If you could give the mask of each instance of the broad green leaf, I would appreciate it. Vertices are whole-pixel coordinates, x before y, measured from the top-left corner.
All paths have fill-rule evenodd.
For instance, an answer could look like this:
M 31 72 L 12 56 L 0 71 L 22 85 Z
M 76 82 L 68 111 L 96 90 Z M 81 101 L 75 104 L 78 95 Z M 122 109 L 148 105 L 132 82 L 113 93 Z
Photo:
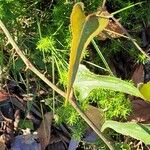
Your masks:
M 123 123 L 115 121 L 107 120 L 109 121 L 106 121 L 103 125 L 101 129 L 102 133 L 106 128 L 110 128 L 116 131 L 117 132 L 127 136 L 129 136 L 141 141 L 148 145 L 149 143 L 150 145 L 150 125 L 146 125 L 138 123 L 133 122 Z
M 98 16 L 95 14 L 88 15 L 85 19 L 85 16 L 83 10 L 83 3 L 79 2 L 81 3 L 77 3 L 74 7 L 71 16 L 71 22 L 72 36 L 73 36 L 71 48 L 70 58 L 68 76 L 68 82 L 67 91 L 67 95 L 66 99 L 68 99 L 71 91 L 71 89 L 75 80 L 77 72 L 81 58 L 82 51 L 86 49 L 87 46 L 93 38 L 97 35 L 102 31 L 103 31 L 108 24 L 109 23 L 109 19 L 108 18 L 100 17 L 100 15 Z
M 148 83 L 142 84 L 139 88 L 139 89 L 141 93 L 144 97 L 146 100 L 150 101 L 150 82 L 146 82 Z
M 132 83 L 125 81 L 122 80 L 118 78 L 110 76 L 98 75 L 91 73 L 84 65 L 80 65 L 77 75 L 77 77 L 74 84 L 74 88 L 79 92 L 79 98 L 81 99 L 85 99 L 93 89 L 100 88 L 112 90 L 121 92 L 125 93 L 139 97 L 143 98 L 142 94 L 140 92 Z

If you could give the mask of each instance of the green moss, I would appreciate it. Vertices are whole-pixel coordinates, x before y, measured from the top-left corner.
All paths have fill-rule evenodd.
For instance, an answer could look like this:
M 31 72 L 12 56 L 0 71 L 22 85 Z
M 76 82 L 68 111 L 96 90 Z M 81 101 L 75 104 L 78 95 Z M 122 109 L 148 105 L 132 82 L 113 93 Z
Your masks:
M 93 89 L 93 93 L 92 91 L 88 99 L 88 100 L 98 104 L 99 107 L 103 109 L 106 115 L 106 118 L 109 119 L 119 118 L 126 119 L 127 117 L 131 112 L 131 104 L 129 100 L 130 99 L 127 99 L 123 93 L 107 90 L 98 89 L 94 90 Z
M 37 49 L 38 49 L 43 52 L 46 52 L 51 53 L 53 49 L 54 51 L 56 42 L 53 38 L 54 37 L 49 36 L 51 37 L 46 37 L 39 40 L 37 44 Z
M 74 139 L 78 139 L 79 140 L 82 136 L 84 133 L 87 126 L 85 122 L 83 120 L 75 110 L 70 104 L 66 104 L 68 105 L 64 107 L 63 105 L 56 110 L 56 115 L 57 113 L 58 117 L 57 123 L 63 123 L 61 122 L 67 123 L 70 127 L 72 132 L 72 136 Z

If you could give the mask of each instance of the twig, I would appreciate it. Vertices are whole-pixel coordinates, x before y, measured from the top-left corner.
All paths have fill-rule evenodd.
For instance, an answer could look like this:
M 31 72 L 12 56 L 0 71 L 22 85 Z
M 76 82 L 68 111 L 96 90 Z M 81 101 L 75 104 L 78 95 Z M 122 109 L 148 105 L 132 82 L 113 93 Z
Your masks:
M 108 32 L 109 34 L 109 32 L 116 35 L 117 36 L 124 37 L 122 38 L 131 39 L 129 37 L 122 34 L 116 32 L 108 29 L 104 29 L 104 31 Z M 133 40 L 135 40 L 134 38 Z M 110 35 L 110 37 L 111 37 L 111 36 Z
M 22 52 L 17 45 L 13 39 L 5 26 L 1 20 L 0 21 L 0 26 L 8 39 L 8 41 L 13 47 L 16 51 L 16 52 L 21 58 L 26 65 L 27 67 L 27 69 L 31 70 L 33 72 L 48 85 L 59 94 L 64 97 L 66 97 L 66 93 L 61 90 L 47 79 L 42 73 L 35 68 Z M 93 123 L 80 108 L 76 103 L 74 99 L 73 98 L 69 99 L 70 104 L 74 107 L 74 108 L 84 120 L 97 134 L 105 143 L 109 148 L 110 150 L 114 150 L 113 146 L 111 144 L 105 137 L 101 132 Z
M 107 19 L 112 18 L 123 31 L 128 37 L 131 41 L 136 47 L 139 51 L 149 59 L 150 59 L 150 56 L 146 53 L 145 52 L 137 43 L 135 40 L 135 38 L 134 40 L 124 27 L 120 24 L 118 20 L 114 18 L 114 15 L 127 9 L 135 6 L 143 3 L 144 2 L 141 2 L 134 4 L 124 8 L 115 12 L 110 14 L 111 15 L 105 16 L 101 16 L 99 17 L 109 18 Z M 102 7 L 104 7 L 106 0 L 103 0 L 103 4 Z
M 107 0 L 103 0 L 102 7 L 102 9 L 105 9 L 106 1 Z
M 21 58 L 26 65 L 27 69 L 29 69 L 33 72 L 39 77 L 53 89 L 62 96 L 63 96 L 66 94 L 64 93 L 58 88 L 53 84 L 41 73 L 36 69 L 26 57 L 23 53 L 19 48 L 12 38 L 5 26 L 1 20 L 0 21 L 0 26 L 8 39 L 8 42 L 12 45 L 16 52 Z
M 131 41 L 136 47 L 139 51 L 149 59 L 150 59 L 150 57 L 147 53 L 146 54 L 144 50 L 142 50 L 142 49 L 137 43 L 131 36 L 127 31 L 119 22 L 119 21 L 112 16 L 111 17 L 123 31 L 129 38 Z
M 114 17 L 114 15 L 119 13 L 123 11 L 133 7 L 137 5 L 140 5 L 146 1 L 142 1 L 144 2 L 139 2 L 135 4 L 133 4 L 121 9 L 110 14 L 113 15 Z

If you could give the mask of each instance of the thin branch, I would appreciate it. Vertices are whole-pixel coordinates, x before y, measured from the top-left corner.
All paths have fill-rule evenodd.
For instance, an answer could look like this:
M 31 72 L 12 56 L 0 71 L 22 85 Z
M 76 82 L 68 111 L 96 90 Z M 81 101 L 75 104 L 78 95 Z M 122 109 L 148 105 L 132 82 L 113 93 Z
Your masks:
M 120 23 L 117 19 L 115 19 L 113 15 L 114 15 L 120 12 L 132 7 L 136 5 L 142 4 L 144 2 L 141 2 L 134 4 L 126 7 L 122 9 L 110 14 L 111 15 L 105 16 L 101 16 L 99 17 L 109 18 L 107 19 L 112 18 L 123 31 L 129 38 L 131 41 L 136 47 L 139 51 L 149 59 L 150 59 L 150 56 L 139 46 L 135 40 L 136 39 L 133 39 L 129 33 L 127 31 Z M 106 1 L 104 0 L 103 0 L 103 4 L 102 6 L 103 8 Z
M 131 39 L 129 37 L 122 34 L 116 32 L 108 29 L 105 29 L 103 30 L 109 33 L 115 34 L 117 36 L 124 37 L 122 38 Z M 134 38 L 133 40 L 135 40 Z M 111 37 L 111 36 L 110 35 L 110 37 Z
M 39 77 L 53 89 L 62 96 L 63 96 L 66 94 L 64 93 L 57 87 L 53 84 L 41 73 L 36 69 L 26 57 L 23 53 L 19 48 L 12 38 L 5 26 L 1 20 L 0 21 L 0 26 L 8 39 L 8 42 L 12 45 L 16 52 L 21 58 L 26 65 L 27 69 L 29 69 L 33 72 Z
M 131 36 L 127 31 L 120 23 L 119 21 L 112 16 L 111 17 L 123 31 L 129 38 L 131 41 L 136 47 L 139 51 L 149 59 L 150 59 L 150 56 L 143 50 Z
M 51 82 L 41 73 L 36 69 L 26 57 L 23 53 L 19 48 L 13 39 L 5 26 L 1 20 L 0 21 L 0 26 L 8 39 L 8 41 L 13 47 L 16 51 L 16 52 L 21 58 L 26 65 L 28 69 L 32 71 L 33 72 L 48 85 L 59 94 L 64 97 L 66 97 L 66 93 L 61 90 Z M 73 98 L 69 99 L 70 104 L 74 107 L 74 108 L 84 120 L 97 134 L 105 143 L 109 148 L 110 150 L 114 150 L 113 146 L 111 144 L 105 137 L 102 133 L 93 123 L 85 114 L 83 111 L 82 113 L 82 111 Z
M 103 0 L 102 7 L 102 9 L 105 9 L 106 1 L 107 0 Z

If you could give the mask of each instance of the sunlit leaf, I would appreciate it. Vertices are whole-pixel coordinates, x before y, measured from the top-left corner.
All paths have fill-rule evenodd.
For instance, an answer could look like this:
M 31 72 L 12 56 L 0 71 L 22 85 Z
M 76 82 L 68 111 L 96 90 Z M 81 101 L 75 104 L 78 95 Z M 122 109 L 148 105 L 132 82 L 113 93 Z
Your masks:
M 69 69 L 68 78 L 67 95 L 66 99 L 68 99 L 71 91 L 71 89 L 75 80 L 78 68 L 81 58 L 82 51 L 86 49 L 87 46 L 94 37 L 99 34 L 99 32 L 103 31 L 108 24 L 109 23 L 109 19 L 102 17 L 98 16 L 95 14 L 88 15 L 85 19 L 85 16 L 83 10 L 83 3 L 79 2 L 81 3 L 77 3 L 74 7 L 71 16 L 71 22 L 72 36 L 73 36 L 71 48 L 70 58 Z
M 74 64 L 76 60 L 77 50 L 78 45 L 80 38 L 81 33 L 83 26 L 86 17 L 85 17 L 83 9 L 84 5 L 84 4 L 80 2 L 76 4 L 75 4 L 72 11 L 71 16 L 71 24 L 72 38 L 71 49 L 70 56 L 69 69 L 68 74 L 68 78 L 67 95 L 67 100 L 68 98 L 74 81 L 73 77 L 75 77 L 75 73 L 73 72 L 74 68 Z
M 77 77 L 74 84 L 74 88 L 79 92 L 79 98 L 81 99 L 85 99 L 93 89 L 99 88 L 113 90 L 113 91 L 117 91 L 125 93 L 139 97 L 143 98 L 142 94 L 140 92 L 132 83 L 125 81 L 122 80 L 118 78 L 110 76 L 98 75 L 95 74 L 89 71 L 84 65 L 80 65 L 77 75 Z
M 146 100 L 150 101 L 150 82 L 148 82 L 146 83 L 141 85 L 139 88 L 140 91 Z
M 123 123 L 115 121 L 107 120 L 109 121 L 106 121 L 103 125 L 101 129 L 102 133 L 106 128 L 110 128 L 116 131 L 117 132 L 122 134 L 128 136 L 132 137 L 145 143 L 146 144 L 150 144 L 150 125 L 146 125 L 138 123 L 133 122 Z

